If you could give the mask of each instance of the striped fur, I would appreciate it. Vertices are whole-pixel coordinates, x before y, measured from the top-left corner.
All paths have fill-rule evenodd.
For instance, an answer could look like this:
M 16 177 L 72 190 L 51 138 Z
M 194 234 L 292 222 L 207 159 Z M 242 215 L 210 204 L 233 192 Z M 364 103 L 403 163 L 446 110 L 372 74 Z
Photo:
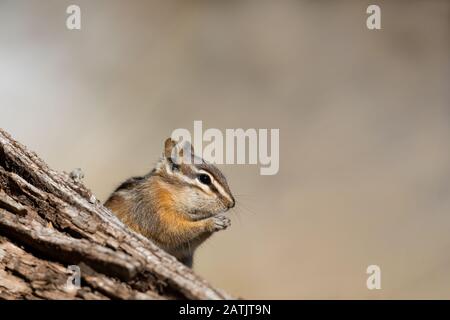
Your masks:
M 165 146 L 164 154 L 153 171 L 145 176 L 131 178 L 122 183 L 114 192 L 104 204 L 133 230 L 140 233 L 156 242 L 159 246 L 176 257 L 190 267 L 194 250 L 215 231 L 225 228 L 219 224 L 224 221 L 215 217 L 233 207 L 235 202 L 225 177 L 218 168 L 198 158 L 196 162 L 192 161 L 177 162 L 173 160 L 174 149 L 176 145 L 173 140 L 167 139 Z M 210 186 L 203 184 L 199 179 L 200 174 L 209 175 L 211 182 Z M 180 150 L 174 150 L 180 155 Z M 192 151 L 192 160 L 195 156 Z

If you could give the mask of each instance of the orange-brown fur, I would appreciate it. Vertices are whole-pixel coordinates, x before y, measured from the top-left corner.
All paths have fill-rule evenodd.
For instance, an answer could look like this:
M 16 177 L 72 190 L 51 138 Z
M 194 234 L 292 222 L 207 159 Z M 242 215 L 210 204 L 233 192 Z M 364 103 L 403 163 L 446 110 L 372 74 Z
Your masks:
M 153 241 L 162 248 L 173 255 L 188 266 L 192 265 L 193 251 L 214 232 L 225 229 L 230 223 L 228 218 L 220 214 L 234 206 L 234 200 L 228 187 L 226 180 L 217 168 L 204 162 L 200 165 L 188 164 L 175 165 L 170 156 L 175 145 L 173 141 L 167 140 L 165 144 L 165 155 L 155 169 L 146 176 L 127 179 L 109 198 L 105 204 L 121 221 L 135 231 L 140 233 Z M 222 194 L 218 194 L 218 189 L 199 184 L 198 173 L 210 170 L 214 173 L 215 184 L 221 183 Z

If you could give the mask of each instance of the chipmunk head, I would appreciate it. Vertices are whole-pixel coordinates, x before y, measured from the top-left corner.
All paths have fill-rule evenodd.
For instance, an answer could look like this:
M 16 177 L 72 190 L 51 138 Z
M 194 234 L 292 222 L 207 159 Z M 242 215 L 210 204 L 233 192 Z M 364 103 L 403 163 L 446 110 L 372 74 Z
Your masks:
M 176 205 L 180 211 L 187 213 L 192 219 L 202 219 L 226 211 L 235 206 L 235 200 L 229 188 L 226 178 L 219 169 L 215 166 L 206 162 L 201 158 L 195 155 L 192 145 L 188 142 L 178 143 L 169 138 L 165 142 L 163 157 L 158 164 L 156 171 L 171 187 L 176 194 Z

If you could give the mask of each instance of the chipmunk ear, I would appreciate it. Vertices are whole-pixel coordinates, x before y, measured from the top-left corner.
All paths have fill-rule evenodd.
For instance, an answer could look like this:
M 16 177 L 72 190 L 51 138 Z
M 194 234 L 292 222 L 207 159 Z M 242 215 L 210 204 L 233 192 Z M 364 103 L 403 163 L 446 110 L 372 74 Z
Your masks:
M 178 156 L 181 157 L 185 156 L 189 158 L 192 158 L 194 155 L 194 149 L 191 143 L 187 140 L 185 140 L 180 147 L 178 152 Z
M 165 140 L 164 149 L 164 157 L 169 161 L 178 164 L 186 163 L 191 163 L 194 158 L 194 149 L 191 143 L 187 140 L 182 141 L 178 143 L 170 138 Z
M 193 147 L 189 141 L 188 140 L 184 140 L 177 143 L 176 147 L 175 158 L 175 162 L 179 164 L 191 164 L 194 158 L 194 151 Z
M 176 145 L 176 142 L 170 138 L 168 138 L 165 140 L 164 147 L 164 155 L 167 159 L 171 159 L 173 150 Z

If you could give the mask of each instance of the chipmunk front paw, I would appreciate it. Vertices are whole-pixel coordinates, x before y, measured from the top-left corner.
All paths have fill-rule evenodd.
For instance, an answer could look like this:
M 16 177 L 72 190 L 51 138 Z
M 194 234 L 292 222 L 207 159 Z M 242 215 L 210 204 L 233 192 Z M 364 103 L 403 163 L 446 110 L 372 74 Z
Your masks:
M 230 226 L 231 224 L 231 220 L 227 217 L 223 215 L 218 215 L 216 216 L 211 218 L 213 223 L 213 228 L 212 226 L 213 231 L 216 231 L 223 230 Z

